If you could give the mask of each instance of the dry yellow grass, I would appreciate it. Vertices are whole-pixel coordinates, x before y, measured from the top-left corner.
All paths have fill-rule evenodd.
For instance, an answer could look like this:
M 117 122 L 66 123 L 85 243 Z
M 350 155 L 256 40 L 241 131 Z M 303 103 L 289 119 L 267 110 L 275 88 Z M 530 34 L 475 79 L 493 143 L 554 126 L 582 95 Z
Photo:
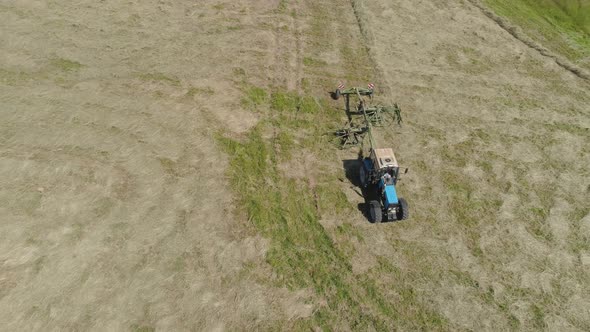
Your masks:
M 0 4 L 0 173 L 0 321 L 5 330 L 240 330 L 326 326 L 335 329 L 461 329 L 586 330 L 590 328 L 590 216 L 590 133 L 590 85 L 521 43 L 467 1 L 354 1 L 354 6 L 335 1 L 256 1 L 245 2 L 183 1 L 45 3 L 36 0 Z M 399 101 L 404 111 L 405 127 L 379 134 L 380 145 L 395 148 L 400 163 L 412 169 L 398 189 L 411 204 L 412 221 L 372 226 L 356 208 L 362 201 L 346 177 L 342 162 L 356 158 L 356 151 L 339 151 L 331 146 L 322 146 L 316 122 L 338 122 L 338 115 L 317 112 L 340 112 L 325 93 L 341 80 L 353 85 L 376 81 L 383 101 Z M 285 205 L 285 214 L 265 222 L 286 224 L 287 234 L 254 227 L 257 216 L 244 208 L 247 190 L 233 184 L 241 169 L 235 161 L 264 163 L 284 188 L 267 181 L 253 181 L 264 198 L 272 196 L 272 207 Z M 320 105 L 304 117 L 292 116 L 289 98 L 304 93 Z M 229 150 L 219 143 L 220 132 L 231 143 Z M 279 159 L 255 158 L 260 150 Z M 283 191 L 301 199 L 286 202 Z M 313 223 L 308 234 L 300 222 Z M 317 265 L 303 266 L 307 259 Z

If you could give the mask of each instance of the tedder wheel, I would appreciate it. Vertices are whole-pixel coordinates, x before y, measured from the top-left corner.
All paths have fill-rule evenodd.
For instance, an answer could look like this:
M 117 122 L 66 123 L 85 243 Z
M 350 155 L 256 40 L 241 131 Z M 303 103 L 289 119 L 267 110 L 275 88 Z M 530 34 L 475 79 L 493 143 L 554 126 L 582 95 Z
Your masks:
M 382 221 L 382 212 L 380 203 L 377 201 L 370 201 L 369 204 L 369 213 L 370 221 L 373 223 L 381 223 Z
M 334 93 L 333 94 L 333 99 L 335 100 L 339 100 L 339 99 L 341 95 L 341 93 L 340 89 L 336 89 Z
M 409 218 L 409 212 L 408 205 L 405 199 L 401 198 L 399 200 L 400 208 L 398 211 L 397 216 L 397 220 L 405 220 Z
M 359 172 L 360 183 L 362 188 L 366 188 L 368 183 L 367 182 L 367 176 L 364 164 L 365 163 L 361 164 Z

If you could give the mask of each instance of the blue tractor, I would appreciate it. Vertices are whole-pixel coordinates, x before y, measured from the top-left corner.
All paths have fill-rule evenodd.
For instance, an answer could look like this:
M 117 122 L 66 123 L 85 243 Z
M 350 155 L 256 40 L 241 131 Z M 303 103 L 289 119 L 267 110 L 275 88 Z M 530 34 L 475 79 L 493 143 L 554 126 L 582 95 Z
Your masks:
M 384 149 L 375 149 L 371 148 L 370 155 L 362 160 L 362 164 L 360 168 L 359 174 L 361 186 L 365 189 L 371 191 L 376 191 L 378 200 L 370 200 L 368 206 L 368 213 L 370 221 L 374 223 L 379 223 L 383 221 L 395 221 L 404 220 L 409 217 L 409 212 L 407 202 L 402 198 L 398 197 L 396 189 L 396 185 L 399 178 L 400 169 L 392 149 L 388 148 Z

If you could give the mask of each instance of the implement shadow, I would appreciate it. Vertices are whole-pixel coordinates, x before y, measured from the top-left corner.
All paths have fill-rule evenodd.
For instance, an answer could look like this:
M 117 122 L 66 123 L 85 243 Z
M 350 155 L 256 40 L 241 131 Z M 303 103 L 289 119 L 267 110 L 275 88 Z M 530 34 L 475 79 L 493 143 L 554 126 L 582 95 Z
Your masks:
M 350 97 L 351 96 L 347 95 L 342 96 L 336 93 L 336 91 L 332 91 L 328 92 L 332 100 L 344 100 L 344 110 L 346 114 L 349 123 L 353 121 L 353 116 L 358 115 L 356 116 L 361 116 L 364 114 L 355 108 L 353 111 L 350 106 Z

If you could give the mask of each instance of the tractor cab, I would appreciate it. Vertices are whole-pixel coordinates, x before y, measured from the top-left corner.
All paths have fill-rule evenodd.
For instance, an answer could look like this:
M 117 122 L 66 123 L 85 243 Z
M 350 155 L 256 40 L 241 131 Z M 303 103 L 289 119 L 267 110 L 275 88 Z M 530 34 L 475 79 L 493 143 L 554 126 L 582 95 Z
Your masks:
M 394 186 L 397 182 L 399 174 L 399 166 L 396 159 L 394 152 L 391 148 L 384 148 L 382 149 L 372 149 L 370 154 L 370 158 L 375 166 L 376 176 L 380 178 L 385 177 L 385 180 L 391 181 Z

